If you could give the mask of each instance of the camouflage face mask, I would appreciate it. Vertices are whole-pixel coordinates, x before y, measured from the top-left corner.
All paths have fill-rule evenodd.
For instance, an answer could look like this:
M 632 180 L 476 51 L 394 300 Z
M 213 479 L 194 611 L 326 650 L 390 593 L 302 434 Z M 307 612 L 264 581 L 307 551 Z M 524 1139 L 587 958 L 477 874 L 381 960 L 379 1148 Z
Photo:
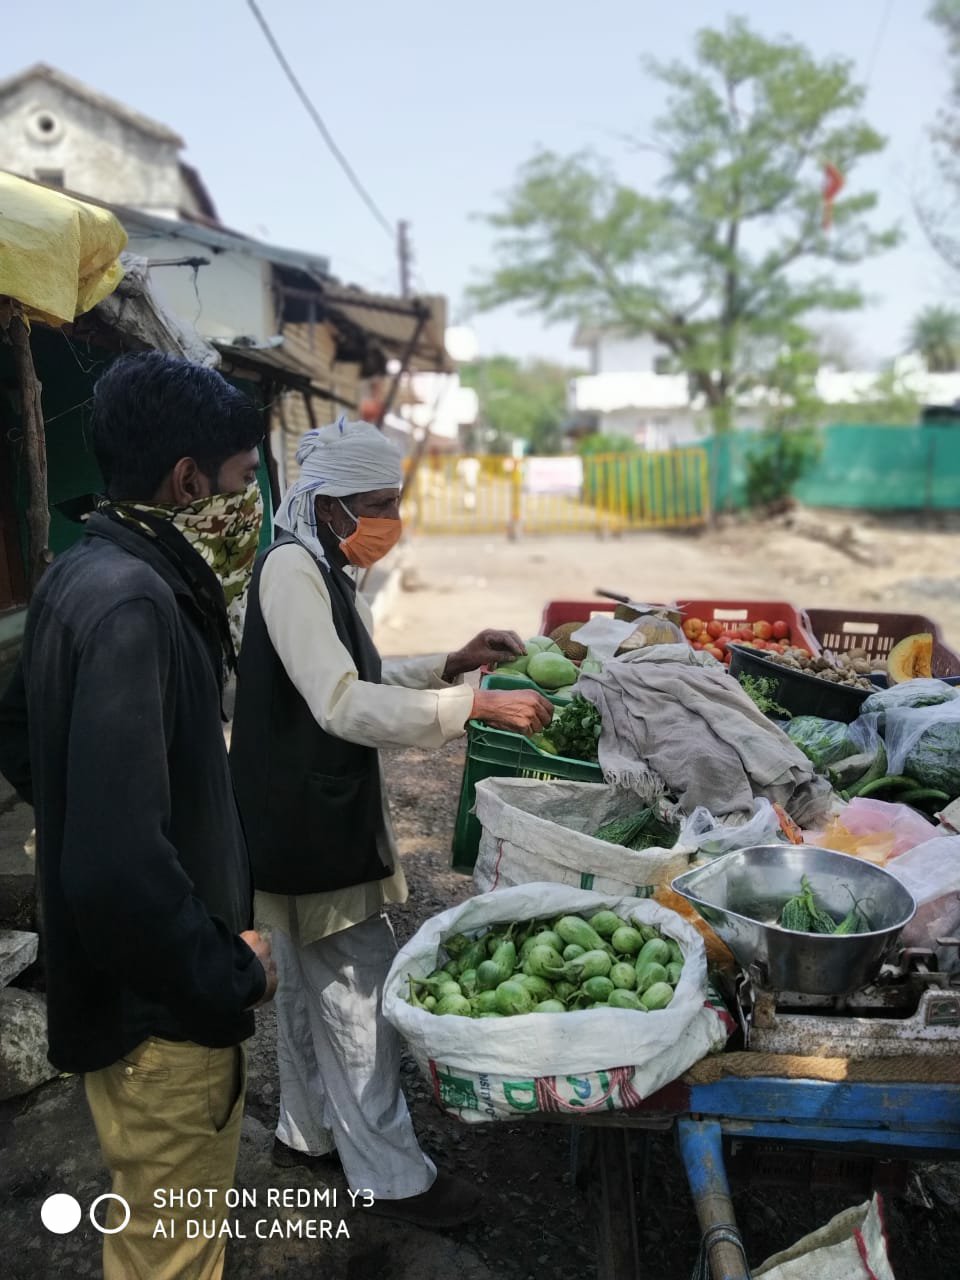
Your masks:
M 258 484 L 254 481 L 243 492 L 214 494 L 181 507 L 135 503 L 122 504 L 128 513 L 144 512 L 169 520 L 221 581 L 234 645 L 239 653 L 247 595 L 258 547 L 263 517 L 263 502 Z

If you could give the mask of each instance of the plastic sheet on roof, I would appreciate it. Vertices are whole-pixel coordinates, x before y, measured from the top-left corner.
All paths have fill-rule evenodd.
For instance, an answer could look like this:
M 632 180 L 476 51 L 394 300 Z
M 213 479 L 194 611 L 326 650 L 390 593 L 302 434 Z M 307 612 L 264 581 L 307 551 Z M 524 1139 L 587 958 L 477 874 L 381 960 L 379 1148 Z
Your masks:
M 27 318 L 56 326 L 71 322 L 113 292 L 124 275 L 118 256 L 127 244 L 127 234 L 114 215 L 106 210 L 6 173 L 0 173 L 0 295 L 16 300 Z

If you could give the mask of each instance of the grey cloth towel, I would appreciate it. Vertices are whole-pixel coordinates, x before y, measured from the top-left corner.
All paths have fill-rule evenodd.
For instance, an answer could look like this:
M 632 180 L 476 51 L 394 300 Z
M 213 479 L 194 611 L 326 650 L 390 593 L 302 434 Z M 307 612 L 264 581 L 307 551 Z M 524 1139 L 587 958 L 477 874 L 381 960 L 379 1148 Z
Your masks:
M 601 712 L 602 725 L 597 754 L 607 783 L 639 790 L 652 771 L 659 775 L 687 814 L 701 804 L 717 817 L 749 813 L 754 795 L 782 805 L 802 825 L 823 813 L 831 793 L 828 782 L 817 776 L 807 758 L 776 725 L 765 717 L 739 685 L 719 664 L 706 661 L 686 644 L 654 646 L 608 662 L 600 673 L 582 675 L 576 689 Z

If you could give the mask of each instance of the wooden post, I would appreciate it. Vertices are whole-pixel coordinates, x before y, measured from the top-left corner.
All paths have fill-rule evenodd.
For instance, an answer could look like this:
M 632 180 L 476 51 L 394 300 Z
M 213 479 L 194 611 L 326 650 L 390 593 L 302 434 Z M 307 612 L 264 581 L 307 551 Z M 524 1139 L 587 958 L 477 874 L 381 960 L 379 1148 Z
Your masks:
M 33 361 L 28 327 L 15 310 L 7 323 L 7 334 L 13 350 L 21 398 L 21 415 L 28 484 L 27 526 L 28 536 L 27 573 L 30 594 L 53 557 L 48 545 L 50 519 L 47 490 L 47 470 L 44 425 L 41 403 L 41 388 Z

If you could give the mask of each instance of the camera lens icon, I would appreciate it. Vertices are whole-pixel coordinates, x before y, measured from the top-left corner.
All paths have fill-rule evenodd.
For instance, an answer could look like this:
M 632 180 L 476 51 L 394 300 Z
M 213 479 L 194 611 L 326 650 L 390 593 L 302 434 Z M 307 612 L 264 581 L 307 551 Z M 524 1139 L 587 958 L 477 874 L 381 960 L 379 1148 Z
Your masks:
M 129 1203 L 121 1196 L 111 1192 L 102 1194 L 95 1199 L 91 1205 L 88 1214 L 92 1226 L 101 1234 L 116 1234 L 123 1231 L 129 1223 L 131 1214 Z M 81 1206 L 75 1197 L 66 1193 L 57 1193 L 47 1198 L 41 1207 L 40 1216 L 43 1224 L 47 1230 L 54 1234 L 65 1235 L 75 1230 L 80 1223 L 83 1215 Z M 123 1213 L 122 1220 L 118 1226 L 109 1227 L 97 1220 L 96 1211 L 105 1202 L 115 1201 L 121 1206 Z

